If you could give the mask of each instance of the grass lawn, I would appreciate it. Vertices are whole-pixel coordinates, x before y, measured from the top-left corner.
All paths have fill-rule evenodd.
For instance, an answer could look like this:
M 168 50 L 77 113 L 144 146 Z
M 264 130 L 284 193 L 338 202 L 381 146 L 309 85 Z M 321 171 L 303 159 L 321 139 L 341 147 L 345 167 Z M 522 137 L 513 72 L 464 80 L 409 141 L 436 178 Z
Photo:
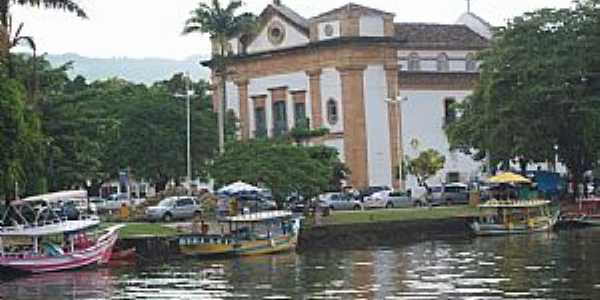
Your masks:
M 180 232 L 177 229 L 169 227 L 164 226 L 159 223 L 122 223 L 127 225 L 119 230 L 119 238 L 133 238 L 137 236 L 159 236 L 159 237 L 176 235 Z M 108 223 L 104 226 L 113 225 L 117 223 Z
M 377 222 L 400 221 L 425 220 L 445 219 L 457 217 L 472 216 L 477 214 L 477 209 L 469 206 L 454 206 L 450 207 L 418 208 L 390 209 L 383 209 L 359 211 L 334 211 L 330 216 L 322 218 L 322 225 L 351 224 Z

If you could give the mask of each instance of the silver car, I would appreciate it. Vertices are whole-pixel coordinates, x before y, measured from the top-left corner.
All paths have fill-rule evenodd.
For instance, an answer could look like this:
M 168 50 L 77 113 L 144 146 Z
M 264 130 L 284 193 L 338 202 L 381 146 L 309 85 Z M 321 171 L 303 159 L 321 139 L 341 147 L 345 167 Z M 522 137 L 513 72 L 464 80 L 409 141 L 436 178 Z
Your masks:
M 397 192 L 387 190 L 383 191 L 377 192 L 370 196 L 366 197 L 363 205 L 366 208 L 392 208 L 411 207 L 419 205 L 410 195 L 409 193 L 403 192 Z
M 348 195 L 345 195 L 341 193 L 327 193 L 319 196 L 319 200 L 331 209 L 334 210 L 359 210 L 363 208 L 361 202 Z
M 181 196 L 179 197 L 171 197 L 164 199 L 156 206 L 148 207 L 146 210 L 145 215 L 148 220 L 161 220 L 168 222 L 177 219 L 186 219 L 201 215 L 202 211 L 201 207 L 195 197 L 185 196 Z

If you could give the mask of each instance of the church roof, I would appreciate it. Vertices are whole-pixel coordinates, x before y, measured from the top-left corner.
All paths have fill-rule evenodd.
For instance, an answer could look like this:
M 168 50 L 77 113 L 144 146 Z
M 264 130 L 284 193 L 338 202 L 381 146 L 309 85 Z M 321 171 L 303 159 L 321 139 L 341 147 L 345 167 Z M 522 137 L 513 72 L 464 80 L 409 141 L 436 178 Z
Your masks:
M 338 16 L 340 14 L 345 13 L 356 12 L 360 12 L 364 14 L 379 15 L 393 15 L 393 14 L 380 10 L 368 7 L 353 3 L 349 3 L 340 7 L 326 12 L 318 15 L 310 19 L 313 20 L 326 19 L 330 17 Z
M 489 46 L 489 41 L 466 26 L 461 24 L 440 24 L 418 23 L 395 23 L 395 38 L 403 43 L 406 48 L 438 48 L 459 49 L 468 48 L 481 49 Z
M 277 4 L 272 4 L 268 6 L 275 10 L 295 24 L 308 30 L 309 26 L 309 24 L 308 20 L 300 15 L 290 8 L 284 5 L 284 4 L 279 3 Z

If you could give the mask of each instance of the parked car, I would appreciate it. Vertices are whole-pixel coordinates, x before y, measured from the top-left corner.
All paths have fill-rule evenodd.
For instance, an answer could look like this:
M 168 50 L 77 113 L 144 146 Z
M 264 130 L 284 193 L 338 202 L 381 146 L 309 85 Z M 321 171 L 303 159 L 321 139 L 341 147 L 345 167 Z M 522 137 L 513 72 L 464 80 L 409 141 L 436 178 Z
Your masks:
M 468 186 L 462 183 L 453 183 L 443 186 L 430 186 L 430 193 L 427 197 L 428 203 L 432 205 L 443 205 L 464 204 L 468 204 L 469 199 L 469 195 Z
M 146 219 L 154 221 L 157 220 L 162 220 L 166 222 L 169 222 L 176 219 L 185 219 L 200 215 L 202 213 L 202 209 L 196 197 L 186 196 L 177 196 L 175 197 L 171 197 L 161 200 L 157 206 L 148 207 L 145 212 Z
M 360 201 L 355 199 L 349 195 L 344 194 L 340 193 L 327 193 L 319 196 L 319 201 L 321 201 L 328 207 L 332 210 L 358 210 L 362 209 L 362 204 Z
M 364 203 L 363 201 L 363 206 L 365 209 L 370 208 L 392 208 L 411 207 L 419 205 L 420 202 L 417 201 L 411 197 L 410 193 L 404 192 L 398 192 L 386 190 L 384 191 L 376 192 L 370 196 L 366 197 Z
M 104 201 L 100 201 L 99 200 L 100 204 L 96 204 L 96 208 L 101 211 L 112 210 L 118 210 L 121 206 L 125 205 L 131 207 L 139 206 L 141 204 L 145 202 L 145 198 L 130 198 L 129 194 L 123 193 L 118 194 L 113 194 L 108 197 Z
M 390 187 L 384 186 L 370 186 L 362 190 L 360 190 L 358 195 L 356 198 L 357 200 L 364 201 L 365 198 L 372 195 L 373 194 L 382 191 L 387 191 L 391 190 Z

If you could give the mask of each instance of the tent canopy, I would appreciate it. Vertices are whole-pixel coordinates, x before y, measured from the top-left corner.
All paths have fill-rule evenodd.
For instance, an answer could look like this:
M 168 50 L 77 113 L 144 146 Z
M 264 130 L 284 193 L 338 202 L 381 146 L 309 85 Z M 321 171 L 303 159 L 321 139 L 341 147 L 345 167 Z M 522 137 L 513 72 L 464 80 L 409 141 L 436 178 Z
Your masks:
M 217 193 L 222 193 L 233 194 L 241 192 L 260 192 L 264 190 L 250 184 L 245 183 L 241 181 L 238 181 L 223 187 L 217 191 L 219 192 Z
M 494 183 L 531 183 L 531 180 L 521 175 L 510 172 L 505 172 L 489 178 L 487 182 Z

